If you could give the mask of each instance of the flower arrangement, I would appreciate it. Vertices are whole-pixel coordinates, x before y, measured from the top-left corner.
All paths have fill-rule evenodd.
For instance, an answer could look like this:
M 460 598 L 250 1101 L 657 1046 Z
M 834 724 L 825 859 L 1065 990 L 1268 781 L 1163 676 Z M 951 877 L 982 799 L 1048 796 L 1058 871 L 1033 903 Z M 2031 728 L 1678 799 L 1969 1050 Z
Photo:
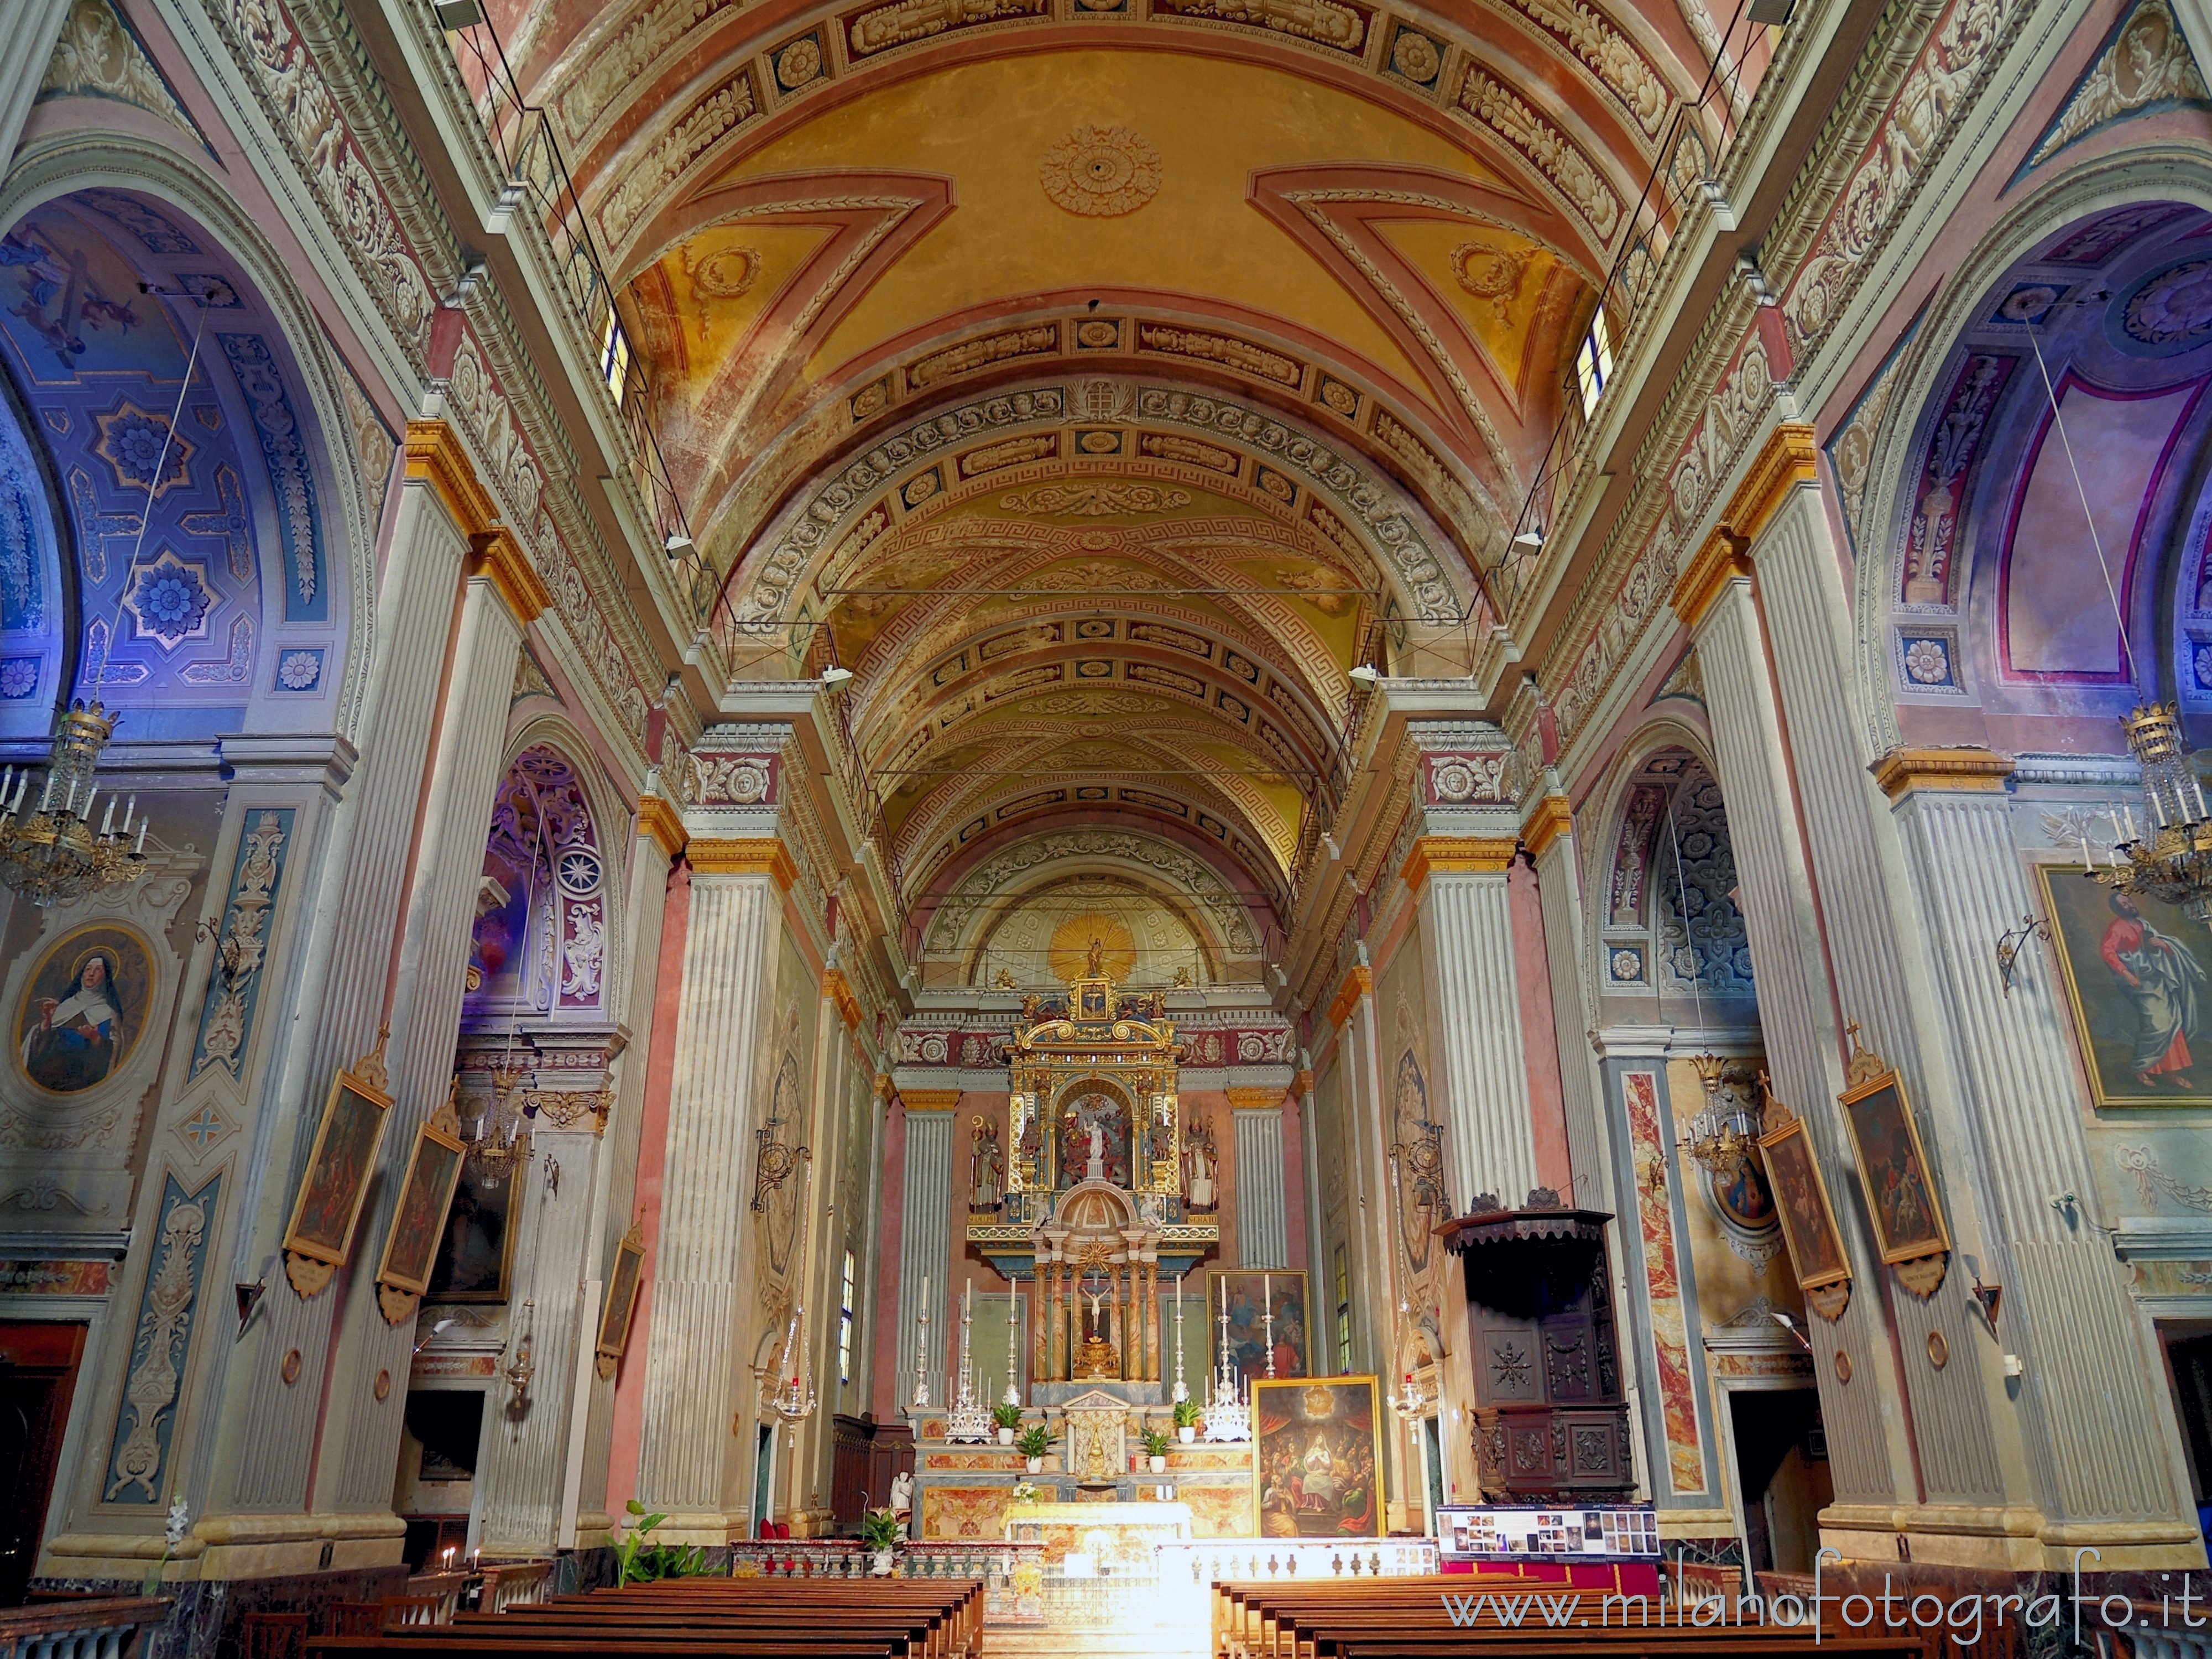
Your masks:
M 1036 1504 L 1039 1500 L 1039 1488 L 1033 1483 L 1024 1481 L 1016 1485 L 1012 1490 L 1012 1501 L 1014 1504 L 1022 1505 Z

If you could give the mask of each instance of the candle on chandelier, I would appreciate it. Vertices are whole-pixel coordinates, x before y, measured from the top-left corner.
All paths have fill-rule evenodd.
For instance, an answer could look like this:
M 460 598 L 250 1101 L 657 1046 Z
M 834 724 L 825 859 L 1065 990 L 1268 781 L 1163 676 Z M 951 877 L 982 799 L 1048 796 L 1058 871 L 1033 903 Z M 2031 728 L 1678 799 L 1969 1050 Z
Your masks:
M 94 799 L 99 792 L 96 785 L 88 791 L 83 803 L 77 814 L 81 822 L 88 821 Z
M 138 825 L 138 833 L 134 852 L 143 855 L 149 819 L 140 818 Z

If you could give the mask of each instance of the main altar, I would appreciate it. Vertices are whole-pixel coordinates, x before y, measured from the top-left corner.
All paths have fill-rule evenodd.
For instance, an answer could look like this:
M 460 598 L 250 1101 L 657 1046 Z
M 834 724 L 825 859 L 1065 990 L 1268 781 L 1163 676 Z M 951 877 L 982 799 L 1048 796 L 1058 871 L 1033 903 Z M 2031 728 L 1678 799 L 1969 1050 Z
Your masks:
M 1024 1429 L 1042 1425 L 1054 1443 L 1035 1468 L 1018 1448 L 1000 1444 L 985 1413 L 999 1392 L 952 1346 L 944 1405 L 909 1407 L 915 1443 L 915 1536 L 930 1540 L 1000 1537 L 1015 1520 L 1033 1529 L 1066 1504 L 1084 1510 L 1083 1525 L 1060 1519 L 1040 1535 L 1055 1572 L 1064 1553 L 1125 1570 L 1158 1539 L 1249 1535 L 1255 1528 L 1249 1441 L 1175 1443 L 1157 1471 L 1140 1444 L 1146 1430 L 1175 1437 L 1177 1281 L 1218 1246 L 1211 1139 L 1185 1125 L 1178 1090 L 1179 1039 L 1159 998 L 1120 994 L 1093 951 L 1090 969 L 1058 997 L 1026 996 L 1008 1044 L 1009 1092 L 1001 1192 L 971 1207 L 966 1243 L 1012 1285 L 1027 1287 L 1030 1329 L 1021 1398 Z M 1196 1355 L 1207 1353 L 1210 1329 L 1202 1296 L 1188 1299 L 1188 1340 Z
M 1178 1041 L 1158 999 L 1117 995 L 1115 982 L 1095 969 L 1070 982 L 1065 998 L 1027 997 L 1007 1048 L 1010 1081 L 1005 1193 L 997 1214 L 970 1215 L 967 1242 L 1008 1280 L 1033 1285 L 1032 1403 L 1052 1407 L 1098 1390 L 1133 1405 L 1165 1405 L 1162 1280 L 1170 1286 L 1218 1244 L 1209 1144 L 1187 1145 L 1177 1085 Z

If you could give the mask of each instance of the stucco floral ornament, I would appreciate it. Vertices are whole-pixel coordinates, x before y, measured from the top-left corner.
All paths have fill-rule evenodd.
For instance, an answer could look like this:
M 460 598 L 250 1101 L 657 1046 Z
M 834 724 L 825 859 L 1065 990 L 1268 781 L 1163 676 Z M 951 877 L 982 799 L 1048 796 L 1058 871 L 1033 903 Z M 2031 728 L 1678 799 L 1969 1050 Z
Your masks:
M 1135 211 L 1153 198 L 1160 186 L 1162 165 L 1159 153 L 1148 141 L 1126 126 L 1085 125 L 1076 128 L 1048 149 L 1039 171 L 1045 193 L 1063 210 L 1083 216 L 1118 216 Z

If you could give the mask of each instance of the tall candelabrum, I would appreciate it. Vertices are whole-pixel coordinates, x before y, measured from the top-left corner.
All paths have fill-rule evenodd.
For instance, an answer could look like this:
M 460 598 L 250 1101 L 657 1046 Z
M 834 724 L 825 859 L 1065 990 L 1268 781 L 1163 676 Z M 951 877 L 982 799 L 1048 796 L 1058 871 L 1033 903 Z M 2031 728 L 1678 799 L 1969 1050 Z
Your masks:
M 1017 1362 L 1019 1346 L 1017 1311 L 1019 1295 L 1019 1280 L 1009 1277 L 1006 1387 L 1002 1400 L 1003 1404 L 1018 1407 L 1022 1402 L 1017 1379 Z
M 928 1300 L 929 1281 L 925 1278 L 921 1282 L 916 1321 L 917 1327 L 915 1365 L 915 1388 L 910 1401 L 911 1409 L 926 1410 L 931 1405 L 927 1378 L 928 1344 Z
M 1245 1398 L 1241 1380 L 1235 1367 L 1228 1338 L 1227 1290 L 1224 1278 L 1218 1319 L 1219 1334 L 1218 1368 L 1212 1382 L 1212 1395 L 1205 1413 L 1207 1439 L 1218 1442 L 1236 1442 L 1251 1439 L 1250 1406 Z
M 1183 1378 L 1183 1359 L 1182 1293 L 1184 1275 L 1179 1273 L 1176 1277 L 1174 1311 L 1176 1352 L 1175 1371 L 1176 1379 L 1171 1395 L 1172 1403 L 1182 1404 L 1188 1400 L 1188 1391 Z
M 995 1425 L 990 1409 L 980 1403 L 976 1396 L 971 1344 L 972 1308 L 972 1282 L 965 1287 L 961 1310 L 960 1372 L 957 1395 L 947 1414 L 946 1439 L 958 1443 L 986 1443 L 994 1437 Z

